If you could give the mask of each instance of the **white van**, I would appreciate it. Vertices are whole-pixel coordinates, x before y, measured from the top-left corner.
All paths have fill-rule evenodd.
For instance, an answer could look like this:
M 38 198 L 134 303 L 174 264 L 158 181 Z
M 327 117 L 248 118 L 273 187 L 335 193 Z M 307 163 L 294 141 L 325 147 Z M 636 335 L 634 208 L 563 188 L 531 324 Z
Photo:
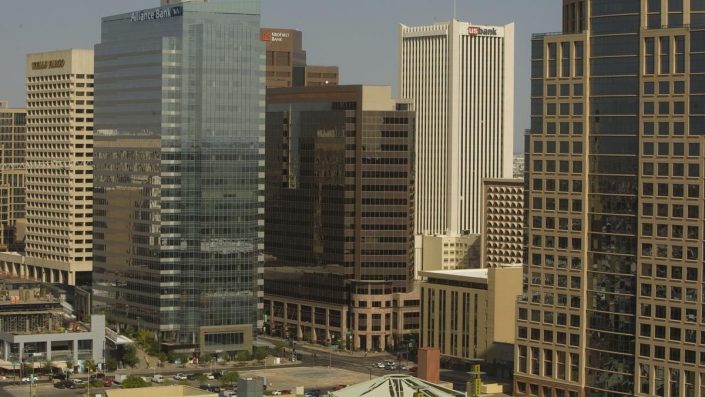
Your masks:
M 164 379 L 163 375 L 157 374 L 156 374 L 152 377 L 151 381 L 155 383 L 161 383 L 165 380 Z

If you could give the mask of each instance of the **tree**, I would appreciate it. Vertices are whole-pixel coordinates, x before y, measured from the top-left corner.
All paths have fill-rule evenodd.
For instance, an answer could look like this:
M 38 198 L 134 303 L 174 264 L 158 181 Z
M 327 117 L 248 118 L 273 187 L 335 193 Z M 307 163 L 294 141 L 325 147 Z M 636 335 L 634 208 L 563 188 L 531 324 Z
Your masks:
M 52 362 L 49 360 L 46 360 L 42 361 L 42 369 L 45 373 L 50 374 L 52 373 L 52 367 L 53 369 Z
M 97 368 L 97 364 L 95 362 L 92 358 L 87 358 L 89 359 L 84 360 L 84 366 L 90 374 L 90 372 L 95 372 Z
M 248 361 L 251 359 L 249 351 L 244 350 L 238 352 L 237 355 L 236 359 L 241 362 Z
M 159 350 L 158 345 L 155 339 L 155 335 L 152 331 L 144 329 L 140 329 L 137 333 L 136 340 L 139 346 L 146 352 L 150 355 L 157 355 Z
M 106 360 L 106 364 L 107 370 L 112 371 L 116 370 L 118 366 L 118 363 L 116 359 L 112 357 L 108 357 Z
M 256 347 L 254 352 L 254 356 L 256 360 L 260 361 L 263 360 L 268 356 L 268 352 L 266 348 L 262 347 Z
M 123 388 L 138 388 L 150 386 L 150 383 L 149 383 L 140 377 L 132 375 L 127 377 L 127 378 L 123 380 L 122 385 Z
M 233 384 L 239 380 L 239 375 L 237 372 L 233 371 L 228 371 L 224 373 L 223 374 L 219 380 L 222 387 L 228 386 Z
M 137 364 L 139 360 L 138 360 L 136 348 L 132 345 L 127 345 L 123 354 L 122 357 L 123 364 L 132 367 L 136 365 Z

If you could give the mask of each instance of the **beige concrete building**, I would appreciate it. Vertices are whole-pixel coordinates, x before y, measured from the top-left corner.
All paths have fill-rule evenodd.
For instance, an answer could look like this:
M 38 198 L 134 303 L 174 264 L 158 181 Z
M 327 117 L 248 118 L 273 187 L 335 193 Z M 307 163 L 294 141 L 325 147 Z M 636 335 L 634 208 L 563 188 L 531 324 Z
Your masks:
M 463 363 L 484 361 L 483 371 L 499 378 L 510 379 L 512 374 L 515 329 L 512 325 L 516 320 L 516 301 L 522 290 L 522 269 L 520 265 L 486 269 L 473 269 L 421 272 L 421 328 L 420 347 L 436 347 L 446 359 Z
M 483 183 L 483 203 L 482 256 L 482 267 L 495 267 L 514 264 L 523 262 L 524 200 L 523 193 L 524 179 L 485 179 Z
M 470 362 L 484 360 L 483 371 L 500 378 L 511 379 L 513 364 L 513 347 L 515 339 L 516 304 L 517 298 L 522 292 L 522 265 L 495 268 L 421 272 L 421 320 L 420 347 L 437 347 L 443 357 L 458 362 Z
M 422 244 L 416 244 L 416 249 L 421 251 L 421 260 L 417 267 L 418 271 L 450 270 L 474 268 L 480 268 L 482 256 L 481 236 L 476 234 L 460 236 L 437 235 L 429 236 L 417 236 L 416 239 L 422 238 Z
M 26 109 L 10 108 L 7 101 L 0 101 L 0 196 L 3 200 L 0 200 L 0 251 L 16 250 L 22 248 L 22 233 L 18 233 L 18 221 L 24 218 L 25 209 L 24 198 L 24 181 L 26 172 L 24 167 L 25 157 L 26 127 Z
M 16 276 L 52 282 L 79 284 L 89 280 L 92 267 L 92 208 L 93 108 L 93 50 L 71 49 L 27 55 L 26 73 L 27 79 L 27 128 L 26 161 L 27 173 L 25 183 L 27 228 L 24 254 L 4 255 L 0 260 L 0 270 Z
M 172 385 L 168 386 L 157 386 L 141 388 L 127 389 L 112 389 L 106 390 L 106 397 L 141 397 L 145 396 L 156 397 L 214 397 L 219 395 L 217 393 L 213 393 L 189 386 L 179 385 Z

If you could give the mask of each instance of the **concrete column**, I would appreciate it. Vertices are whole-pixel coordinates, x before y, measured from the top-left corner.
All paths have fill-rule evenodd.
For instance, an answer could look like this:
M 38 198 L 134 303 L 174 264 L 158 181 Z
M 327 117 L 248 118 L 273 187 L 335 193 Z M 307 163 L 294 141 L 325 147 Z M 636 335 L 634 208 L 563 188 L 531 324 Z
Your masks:
M 78 363 L 78 340 L 73 340 L 73 362 L 74 364 Z
M 284 301 L 283 304 L 283 323 L 282 336 L 285 337 L 289 335 L 287 335 L 288 331 L 288 309 L 287 305 Z
M 21 362 L 24 362 L 24 342 L 19 342 L 19 358 Z
M 297 330 L 297 338 L 300 340 L 304 339 L 303 338 L 303 332 L 301 324 L 301 305 L 297 304 L 296 322 Z
M 325 311 L 325 337 L 327 341 L 331 341 L 330 322 L 330 309 L 326 308 Z
M 4 350 L 3 353 L 3 360 L 8 361 L 9 357 L 10 343 L 6 341 L 3 341 Z
M 50 340 L 46 342 L 46 357 L 49 362 L 50 360 L 51 362 L 52 358 L 51 341 Z
M 61 282 L 67 283 L 70 285 L 75 285 L 75 272 L 68 272 L 68 280 L 63 281 Z
M 346 308 L 341 309 L 341 322 L 340 326 L 341 330 L 341 338 L 346 345 L 345 348 L 347 349 L 349 347 L 347 344 L 348 339 L 347 334 L 348 329 L 349 325 L 347 324 L 348 318 L 348 314 Z

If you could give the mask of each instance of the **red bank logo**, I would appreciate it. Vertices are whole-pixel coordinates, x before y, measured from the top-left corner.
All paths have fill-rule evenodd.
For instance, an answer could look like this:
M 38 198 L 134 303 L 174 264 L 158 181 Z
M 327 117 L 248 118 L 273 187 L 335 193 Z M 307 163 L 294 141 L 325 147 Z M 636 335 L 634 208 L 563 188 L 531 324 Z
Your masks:
M 496 36 L 498 35 L 497 30 L 496 28 L 482 28 L 475 26 L 468 26 L 467 31 L 468 35 L 473 36 L 483 35 L 486 36 Z

